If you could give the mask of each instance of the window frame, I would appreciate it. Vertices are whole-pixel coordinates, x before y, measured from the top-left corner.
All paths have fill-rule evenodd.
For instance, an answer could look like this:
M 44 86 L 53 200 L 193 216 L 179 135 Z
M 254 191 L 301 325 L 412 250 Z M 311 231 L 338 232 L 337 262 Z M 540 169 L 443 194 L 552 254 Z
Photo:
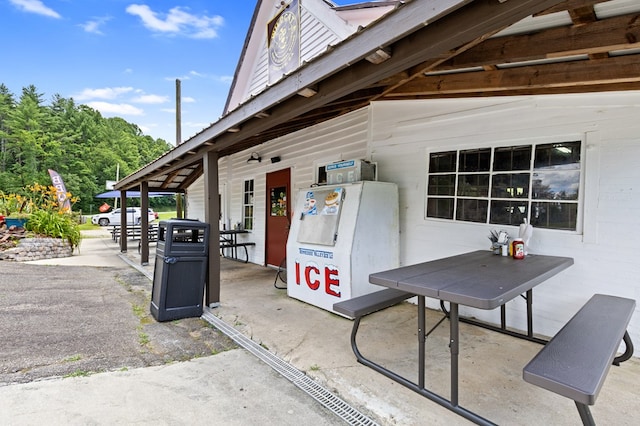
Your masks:
M 491 222 L 491 210 L 492 202 L 527 202 L 526 219 L 530 219 L 534 208 L 541 203 L 551 204 L 556 203 L 575 204 L 575 229 L 544 227 L 537 227 L 537 229 L 582 235 L 584 231 L 583 226 L 585 200 L 589 197 L 585 192 L 585 170 L 587 162 L 586 153 L 586 142 L 584 137 L 574 135 L 560 138 L 545 138 L 517 141 L 507 141 L 501 144 L 491 143 L 481 143 L 471 146 L 439 147 L 441 149 L 428 149 L 426 153 L 426 164 L 423 217 L 424 221 L 440 221 L 448 223 L 457 223 L 498 226 L 519 226 L 514 223 L 509 224 L 495 223 Z M 545 145 L 562 144 L 579 143 L 579 160 L 575 169 L 579 175 L 576 199 L 563 199 L 555 201 L 541 198 L 534 198 L 534 175 L 541 170 L 536 168 L 536 158 L 537 148 Z M 494 179 L 498 175 L 516 175 L 522 173 L 529 174 L 528 193 L 523 198 L 514 197 L 510 198 L 498 197 L 493 194 Z M 518 169 L 508 170 L 494 168 L 494 161 L 497 150 L 508 148 L 518 148 L 521 147 L 531 147 L 530 168 L 523 170 Z M 490 166 L 488 171 L 469 172 L 460 170 L 460 153 L 484 149 L 490 149 Z M 460 195 L 461 176 L 468 176 L 475 174 L 487 174 L 489 182 L 487 189 L 488 195 L 484 197 L 476 197 L 465 195 Z M 463 220 L 458 218 L 458 204 L 459 200 L 485 200 L 487 205 L 484 221 Z M 433 154 L 445 154 L 455 152 L 455 162 L 454 171 L 441 171 L 431 173 L 431 160 Z M 453 177 L 453 185 L 443 190 L 452 192 L 448 194 L 436 193 L 430 193 L 430 179 L 445 176 Z M 439 199 L 442 205 L 452 205 L 451 217 L 443 217 L 429 216 L 430 200 Z M 435 188 L 441 191 L 446 185 L 441 184 Z
M 242 197 L 242 205 L 241 210 L 242 222 L 243 229 L 248 230 L 253 230 L 255 222 L 255 179 L 247 179 L 243 180 Z M 249 209 L 251 213 L 249 217 L 248 214 Z

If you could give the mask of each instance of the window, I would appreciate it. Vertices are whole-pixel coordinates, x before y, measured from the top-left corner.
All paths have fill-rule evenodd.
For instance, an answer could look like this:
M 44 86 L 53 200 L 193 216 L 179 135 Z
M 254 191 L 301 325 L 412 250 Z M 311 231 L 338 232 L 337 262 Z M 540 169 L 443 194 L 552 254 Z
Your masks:
M 244 181 L 243 202 L 242 208 L 243 222 L 243 228 L 247 230 L 252 230 L 254 217 L 253 218 L 254 208 L 254 179 L 250 180 Z
M 581 141 L 570 142 L 437 152 L 430 154 L 427 182 L 427 194 L 426 217 L 461 221 L 507 225 L 518 225 L 527 218 L 534 227 L 577 231 L 577 221 L 581 167 Z

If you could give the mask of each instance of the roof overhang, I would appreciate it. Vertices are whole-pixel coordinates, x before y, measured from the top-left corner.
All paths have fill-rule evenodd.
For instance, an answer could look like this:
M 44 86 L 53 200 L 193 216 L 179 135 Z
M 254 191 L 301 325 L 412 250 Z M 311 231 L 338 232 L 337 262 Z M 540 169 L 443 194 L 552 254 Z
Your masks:
M 481 1 L 431 0 L 412 0 L 399 5 L 392 13 L 362 30 L 227 114 L 204 130 L 116 184 L 116 190 L 134 189 L 146 181 L 150 190 L 184 190 L 203 173 L 203 155 L 214 150 L 220 158 L 363 107 L 375 100 L 552 93 L 568 93 L 574 91 L 619 90 L 640 89 L 640 20 L 638 13 L 600 20 L 595 17 L 594 8 L 602 0 L 485 0 Z M 531 15 L 564 12 L 571 18 L 571 24 L 541 31 L 534 28 L 528 32 L 493 38 L 499 31 Z M 366 60 L 380 49 L 390 54 L 382 62 Z M 312 88 L 311 96 L 301 96 L 302 90 Z

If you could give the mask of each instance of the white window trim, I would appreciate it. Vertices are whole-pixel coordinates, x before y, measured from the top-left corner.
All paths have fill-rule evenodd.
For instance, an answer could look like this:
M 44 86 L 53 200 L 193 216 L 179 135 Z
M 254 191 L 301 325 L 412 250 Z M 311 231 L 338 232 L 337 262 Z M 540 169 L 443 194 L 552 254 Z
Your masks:
M 585 213 L 586 208 L 593 208 L 597 206 L 597 188 L 591 184 L 589 192 L 586 191 L 586 182 L 593 182 L 598 176 L 592 176 L 592 171 L 598 169 L 597 164 L 599 160 L 599 151 L 589 150 L 589 158 L 587 154 L 587 143 L 594 144 L 600 140 L 599 132 L 594 131 L 582 134 L 570 134 L 558 136 L 520 139 L 503 140 L 499 142 L 479 142 L 472 145 L 466 144 L 456 144 L 449 146 L 440 146 L 427 149 L 425 159 L 425 173 L 423 197 L 423 221 L 428 222 L 440 222 L 450 224 L 460 224 L 480 226 L 513 226 L 511 225 L 501 225 L 489 223 L 490 211 L 487 215 L 487 221 L 483 223 L 457 220 L 455 210 L 453 219 L 436 218 L 427 216 L 429 173 L 429 164 L 431 153 L 451 151 L 461 152 L 459 151 L 487 148 L 491 148 L 491 162 L 496 148 L 515 146 L 531 145 L 533 152 L 531 160 L 532 165 L 535 159 L 535 146 L 540 145 L 575 141 L 580 143 L 580 178 L 576 218 L 576 230 L 570 230 L 543 228 L 536 228 L 543 232 L 563 233 L 577 235 L 583 235 L 584 242 L 596 242 L 595 232 L 588 233 L 586 238 L 584 234 L 585 216 L 593 222 L 596 216 Z M 456 169 L 455 187 L 457 191 L 459 173 Z M 530 187 L 528 202 L 532 203 L 531 195 L 532 187 Z M 495 172 L 491 169 L 489 173 L 490 179 Z M 588 168 L 590 172 L 590 177 L 585 176 Z M 528 171 L 533 174 L 533 167 Z M 453 195 L 455 201 L 459 196 Z M 492 197 L 488 197 L 489 203 Z

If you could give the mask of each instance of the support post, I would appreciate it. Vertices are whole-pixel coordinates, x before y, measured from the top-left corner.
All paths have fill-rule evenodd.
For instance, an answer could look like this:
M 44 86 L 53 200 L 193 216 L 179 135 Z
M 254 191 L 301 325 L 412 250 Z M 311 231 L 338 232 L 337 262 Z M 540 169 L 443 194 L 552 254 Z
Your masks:
M 208 271 L 207 278 L 205 300 L 207 306 L 211 307 L 219 305 L 220 299 L 220 266 L 219 245 L 220 235 L 219 228 L 220 206 L 219 196 L 218 159 L 218 153 L 209 151 L 203 156 L 204 176 L 205 202 L 205 222 L 209 224 L 210 228 Z
M 121 209 L 120 216 L 120 249 L 121 253 L 127 253 L 127 205 L 126 190 L 120 190 L 120 201 L 121 199 L 120 208 Z
M 140 261 L 142 266 L 149 265 L 149 237 L 148 239 L 149 221 L 148 208 L 149 204 L 148 189 L 148 181 L 143 181 L 140 185 L 141 225 L 140 241 L 141 247 L 141 255 Z

